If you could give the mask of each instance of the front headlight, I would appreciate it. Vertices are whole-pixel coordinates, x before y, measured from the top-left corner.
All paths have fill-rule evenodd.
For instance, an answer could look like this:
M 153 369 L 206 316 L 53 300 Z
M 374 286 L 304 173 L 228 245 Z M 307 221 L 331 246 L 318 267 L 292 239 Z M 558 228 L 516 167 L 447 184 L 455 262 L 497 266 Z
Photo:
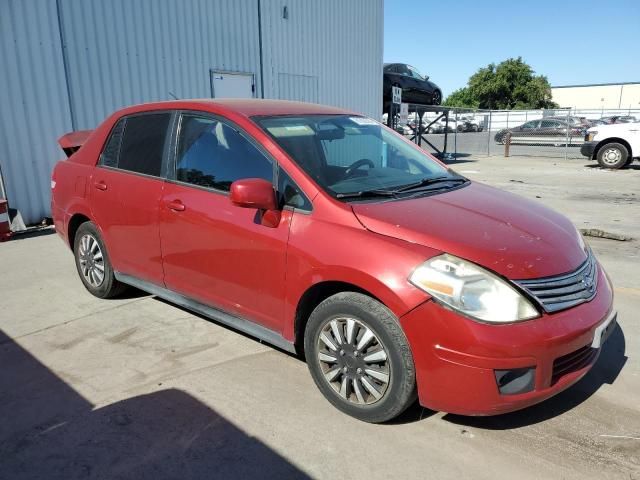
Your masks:
M 472 263 L 448 254 L 443 254 L 427 261 L 418 267 L 412 274 L 409 279 L 412 284 L 428 293 L 438 300 L 465 315 L 484 322 L 495 323 L 506 323 L 531 319 L 539 316 L 538 312 L 528 300 L 514 288 L 506 282 L 490 272 Z
M 591 141 L 594 139 L 598 132 L 596 131 L 589 131 L 588 133 L 587 131 L 586 141 Z

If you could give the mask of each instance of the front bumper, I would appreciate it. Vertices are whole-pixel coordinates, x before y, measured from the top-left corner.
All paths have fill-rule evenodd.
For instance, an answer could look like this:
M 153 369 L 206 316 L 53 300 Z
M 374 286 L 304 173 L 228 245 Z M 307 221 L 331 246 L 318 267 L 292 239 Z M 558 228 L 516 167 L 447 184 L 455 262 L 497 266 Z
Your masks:
M 600 348 L 593 348 L 595 335 L 599 335 L 605 322 L 614 320 L 612 308 L 613 294 L 601 266 L 598 267 L 598 294 L 590 301 L 566 310 L 532 320 L 505 325 L 489 325 L 470 320 L 432 301 L 428 301 L 405 315 L 400 320 L 411 347 L 415 363 L 419 400 L 422 405 L 430 409 L 465 415 L 493 415 L 521 409 L 547 399 L 574 384 L 588 372 L 599 356 Z M 500 392 L 496 377 L 498 371 L 528 369 L 535 368 L 531 389 L 524 393 L 504 394 Z M 572 362 L 573 355 L 580 361 Z
M 580 151 L 582 155 L 591 159 L 593 158 L 593 155 L 598 142 L 592 141 L 587 141 L 582 144 Z

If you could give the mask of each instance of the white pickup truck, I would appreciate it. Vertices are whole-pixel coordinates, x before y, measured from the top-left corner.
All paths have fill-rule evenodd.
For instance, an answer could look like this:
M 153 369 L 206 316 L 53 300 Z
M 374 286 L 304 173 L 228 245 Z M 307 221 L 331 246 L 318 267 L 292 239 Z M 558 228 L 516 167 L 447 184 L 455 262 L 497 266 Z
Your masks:
M 620 169 L 630 164 L 634 158 L 640 158 L 640 123 L 619 123 L 621 124 L 601 125 L 596 126 L 588 129 L 585 137 L 585 141 L 581 148 L 581 153 L 588 158 L 597 160 L 601 167 L 612 169 Z

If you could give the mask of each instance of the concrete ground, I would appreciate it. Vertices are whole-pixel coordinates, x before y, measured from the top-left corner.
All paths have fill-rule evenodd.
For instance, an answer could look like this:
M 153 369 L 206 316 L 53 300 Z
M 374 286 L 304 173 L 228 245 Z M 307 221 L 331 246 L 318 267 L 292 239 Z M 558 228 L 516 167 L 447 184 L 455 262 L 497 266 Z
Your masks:
M 597 238 L 587 239 L 614 281 L 620 327 L 610 337 L 596 366 L 579 384 L 552 399 L 523 411 L 497 417 L 471 418 L 433 412 L 414 406 L 397 421 L 386 425 L 368 425 L 341 414 L 325 401 L 312 382 L 303 361 L 138 291 L 118 300 L 102 301 L 87 294 L 77 277 L 71 254 L 56 235 L 41 235 L 0 243 L 0 478 L 133 478 L 326 478 L 539 479 L 640 479 L 640 271 L 640 168 L 605 172 L 585 162 L 517 157 L 509 158 L 461 158 L 451 165 L 464 175 L 535 199 L 568 215 L 579 228 L 597 228 L 634 237 L 634 241 L 621 242 Z

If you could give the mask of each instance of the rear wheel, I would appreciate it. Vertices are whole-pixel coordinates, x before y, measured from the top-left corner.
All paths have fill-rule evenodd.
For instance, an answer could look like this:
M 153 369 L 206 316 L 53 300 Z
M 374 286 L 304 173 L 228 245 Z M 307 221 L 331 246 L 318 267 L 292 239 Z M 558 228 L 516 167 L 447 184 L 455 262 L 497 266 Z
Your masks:
M 343 292 L 326 299 L 311 314 L 305 332 L 305 353 L 310 372 L 316 384 L 325 397 L 339 410 L 361 420 L 374 423 L 390 420 L 405 410 L 415 399 L 415 369 L 408 342 L 396 318 L 384 305 L 365 295 L 353 292 Z
M 627 163 L 629 155 L 627 148 L 623 145 L 619 143 L 612 142 L 604 145 L 598 150 L 597 158 L 598 162 L 602 168 L 615 169 L 619 169 L 625 166 Z
M 126 286 L 115 279 L 114 272 L 107 253 L 106 248 L 98 230 L 92 222 L 86 222 L 81 224 L 76 233 L 74 243 L 74 254 L 78 273 L 83 284 L 90 293 L 99 298 L 110 298 L 116 296 L 125 290 Z

